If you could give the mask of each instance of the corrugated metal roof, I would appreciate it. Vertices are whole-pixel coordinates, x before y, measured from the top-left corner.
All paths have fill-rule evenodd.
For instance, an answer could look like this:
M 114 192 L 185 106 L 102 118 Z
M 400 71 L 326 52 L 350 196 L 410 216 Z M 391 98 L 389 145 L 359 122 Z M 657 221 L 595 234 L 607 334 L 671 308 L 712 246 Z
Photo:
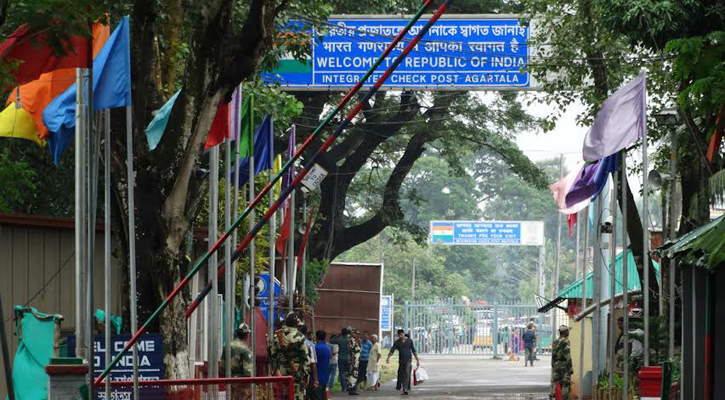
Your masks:
M 703 226 L 692 231 L 673 241 L 668 242 L 660 248 L 661 252 L 664 257 L 671 258 L 675 256 L 683 256 L 679 261 L 680 263 L 707 268 L 714 268 L 725 265 L 725 214 Z
M 627 287 L 629 291 L 641 290 L 639 276 L 633 254 L 630 248 L 627 249 L 628 259 L 627 263 L 628 275 Z M 557 298 L 566 299 L 582 297 L 582 279 L 580 279 L 563 289 L 557 294 Z M 618 294 L 622 292 L 622 287 L 623 277 L 622 273 L 623 269 L 623 252 L 620 252 L 615 259 L 616 289 L 614 294 Z M 587 274 L 587 298 L 591 300 L 593 292 L 592 279 L 593 281 L 593 273 Z M 653 260 L 653 264 L 656 271 L 659 271 L 659 264 Z M 609 264 L 603 272 L 609 275 Z M 604 295 L 602 297 L 609 297 Z

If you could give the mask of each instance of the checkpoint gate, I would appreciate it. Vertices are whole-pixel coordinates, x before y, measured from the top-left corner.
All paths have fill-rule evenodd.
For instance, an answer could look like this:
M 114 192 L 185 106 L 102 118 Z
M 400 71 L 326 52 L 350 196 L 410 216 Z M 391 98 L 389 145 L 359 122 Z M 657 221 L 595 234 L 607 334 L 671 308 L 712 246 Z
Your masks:
M 450 300 L 431 303 L 406 303 L 404 311 L 404 329 L 410 336 L 420 354 L 433 355 L 491 355 L 496 357 L 508 354 L 524 354 L 523 341 L 521 337 L 532 317 L 537 330 L 538 342 L 537 347 L 539 354 L 550 352 L 552 334 L 550 314 L 538 314 L 536 306 L 514 303 L 456 302 Z

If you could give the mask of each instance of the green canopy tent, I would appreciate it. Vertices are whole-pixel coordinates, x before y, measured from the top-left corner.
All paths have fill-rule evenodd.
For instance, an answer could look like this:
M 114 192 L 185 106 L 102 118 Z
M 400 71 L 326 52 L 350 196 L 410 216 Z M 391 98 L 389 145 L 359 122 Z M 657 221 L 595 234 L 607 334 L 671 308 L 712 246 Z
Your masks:
M 557 293 L 557 297 L 537 310 L 541 313 L 547 312 L 555 307 L 560 307 L 559 304 L 568 299 L 581 299 L 583 292 L 583 279 L 578 279 Z M 628 292 L 640 291 L 641 289 L 639 276 L 636 264 L 631 248 L 627 248 L 628 259 L 627 266 L 627 284 Z M 623 271 L 623 258 L 624 252 L 620 252 L 615 259 L 615 295 L 622 293 Z M 593 292 L 593 271 L 586 276 L 586 289 L 587 299 L 592 299 Z M 659 273 L 659 264 L 653 261 L 655 271 Z M 609 275 L 611 262 L 603 272 Z

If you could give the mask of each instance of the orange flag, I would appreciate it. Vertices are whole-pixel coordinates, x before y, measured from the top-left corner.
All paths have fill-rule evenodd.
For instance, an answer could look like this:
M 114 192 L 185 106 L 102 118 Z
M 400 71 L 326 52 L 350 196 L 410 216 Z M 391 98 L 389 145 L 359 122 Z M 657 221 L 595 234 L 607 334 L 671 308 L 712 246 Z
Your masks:
M 19 98 L 21 106 L 32 118 L 35 124 L 37 130 L 37 134 L 40 139 L 45 139 L 48 135 L 48 131 L 43 122 L 43 111 L 50 102 L 56 97 L 67 90 L 75 81 L 76 73 L 74 68 L 65 68 L 41 74 L 38 79 L 23 85 L 19 86 Z M 110 36 L 110 27 L 97 24 L 93 28 L 93 53 L 94 57 L 98 54 Z M 11 94 L 8 99 L 7 104 L 17 102 L 18 92 L 18 87 Z

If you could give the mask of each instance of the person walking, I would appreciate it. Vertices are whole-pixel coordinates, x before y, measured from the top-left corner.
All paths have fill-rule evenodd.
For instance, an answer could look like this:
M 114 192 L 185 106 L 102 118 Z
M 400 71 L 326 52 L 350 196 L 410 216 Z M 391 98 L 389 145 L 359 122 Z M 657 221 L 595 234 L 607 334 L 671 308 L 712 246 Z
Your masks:
M 367 382 L 367 370 L 370 353 L 373 343 L 369 339 L 369 333 L 366 331 L 364 331 L 361 336 L 360 347 L 360 358 L 358 372 L 358 378 L 357 382 L 361 389 L 364 390 Z
M 339 345 L 333 343 L 336 339 L 338 335 L 334 333 L 330 338 L 330 339 L 327 343 L 330 353 L 330 359 L 328 369 L 329 373 L 328 382 L 328 387 L 334 386 L 338 365 L 338 359 Z
M 327 398 L 326 393 L 328 385 L 328 380 L 329 376 L 328 369 L 330 365 L 330 361 L 331 355 L 329 347 L 326 341 L 326 332 L 322 330 L 318 330 L 315 334 L 317 342 L 315 346 L 316 360 L 317 358 L 318 387 L 315 393 L 315 399 L 322 400 Z
M 348 382 L 347 377 L 350 366 L 350 341 L 348 328 L 343 328 L 340 335 L 334 339 L 333 344 L 338 345 L 338 378 L 341 385 L 342 391 L 347 392 L 348 390 Z
M 313 340 L 312 332 L 308 332 L 307 326 L 304 324 L 300 324 L 299 330 L 305 337 L 305 343 L 311 356 L 310 375 L 307 383 L 306 394 L 306 398 L 309 400 L 317 400 L 318 376 L 318 370 L 316 352 L 315 348 L 316 346 Z
M 402 329 L 397 330 L 398 338 L 391 348 L 385 363 L 389 363 L 391 357 L 397 349 L 399 358 L 399 364 L 397 378 L 398 385 L 403 391 L 402 395 L 408 395 L 411 388 L 410 379 L 411 381 L 412 363 L 412 359 L 414 356 L 418 367 L 420 366 L 420 362 L 418 358 L 417 353 L 412 340 L 407 337 Z
M 297 329 L 299 321 L 295 313 L 289 313 L 285 318 L 283 327 L 275 332 L 270 350 L 272 369 L 282 375 L 287 376 L 292 376 L 294 379 L 294 396 L 295 400 L 305 400 L 305 386 L 308 381 L 312 359 L 305 341 L 305 336 Z
M 372 345 L 370 351 L 367 367 L 367 381 L 370 386 L 368 390 L 377 391 L 380 384 L 379 381 L 381 370 L 381 363 L 382 359 L 381 346 L 378 340 L 378 335 L 373 334 L 370 341 Z
M 573 366 L 571 357 L 570 342 L 568 338 L 570 327 L 563 325 L 559 327 L 560 337 L 553 342 L 552 347 L 552 377 L 550 397 L 556 399 L 556 386 L 559 385 L 563 400 L 568 400 L 571 387 L 571 377 L 573 373 Z
M 536 335 L 532 325 L 529 325 L 528 330 L 521 336 L 524 342 L 525 354 L 525 368 L 529 362 L 533 368 L 534 364 L 534 349 L 536 345 Z

